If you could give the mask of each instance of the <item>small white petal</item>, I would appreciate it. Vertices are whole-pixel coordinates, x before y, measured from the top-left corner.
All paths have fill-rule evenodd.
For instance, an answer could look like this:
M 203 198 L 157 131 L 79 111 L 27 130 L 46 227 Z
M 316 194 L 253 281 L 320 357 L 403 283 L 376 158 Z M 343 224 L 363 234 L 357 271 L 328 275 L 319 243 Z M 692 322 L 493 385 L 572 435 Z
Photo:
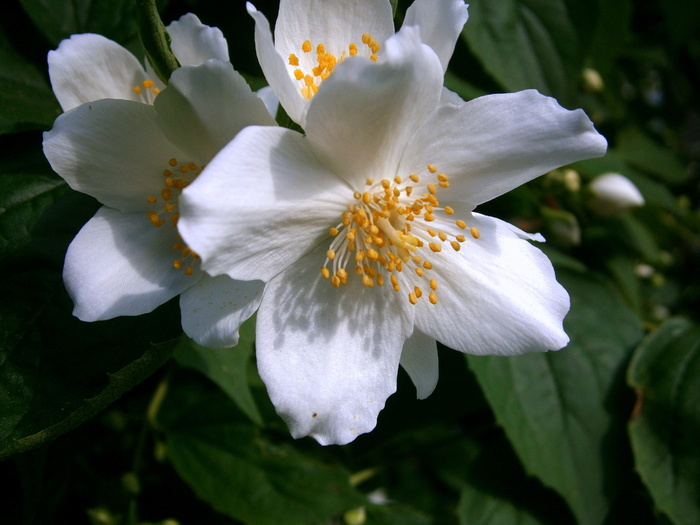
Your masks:
M 142 97 L 132 89 L 136 86 L 140 86 L 147 77 L 143 67 L 133 55 L 120 45 L 100 35 L 92 34 L 79 34 L 61 42 L 57 50 L 48 53 L 49 74 L 53 90 L 63 110 L 67 111 L 84 103 L 106 98 L 142 101 Z
M 556 280 L 551 263 L 544 254 L 515 232 L 514 227 L 494 218 L 475 214 L 466 220 L 467 224 L 480 230 L 479 239 L 471 238 L 467 231 L 467 238 L 457 253 L 446 245 L 441 252 L 430 257 L 433 267 L 432 273 L 438 284 L 436 305 L 421 300 L 416 306 L 416 324 L 419 329 L 450 347 L 468 353 L 479 355 L 514 355 L 534 351 L 557 350 L 566 345 L 569 339 L 563 330 L 562 321 L 569 308 L 569 296 Z M 445 222 L 439 227 L 449 235 L 465 232 Z
M 171 38 L 171 49 L 182 66 L 200 64 L 210 59 L 229 60 L 228 46 L 222 32 L 217 28 L 202 24 L 198 17 L 192 13 L 188 13 L 167 26 L 167 30 Z
M 180 199 L 181 216 L 178 226 L 184 239 L 202 257 L 204 269 L 212 275 L 227 274 L 236 279 L 266 281 L 297 260 L 328 235 L 329 227 L 338 223 L 352 193 L 345 183 L 318 162 L 304 136 L 284 128 L 252 126 L 245 129 L 213 159 L 202 173 L 183 193 Z
M 257 57 L 264 75 L 266 79 L 278 97 L 281 104 L 291 119 L 303 126 L 303 115 L 307 104 L 305 100 L 288 70 L 287 59 L 278 53 L 275 48 L 269 23 L 263 14 L 255 9 L 249 1 L 246 5 L 248 12 L 255 22 L 255 41 Z
M 237 281 L 225 276 L 211 277 L 205 274 L 197 283 L 182 293 L 180 299 L 182 326 L 185 333 L 197 343 L 208 348 L 226 348 L 234 346 L 238 343 L 240 325 L 256 311 L 261 301 L 264 283 L 257 281 Z
M 73 189 L 91 195 L 104 204 L 124 211 L 147 210 L 147 196 L 159 196 L 164 183 L 162 173 L 171 158 L 186 161 L 184 155 L 163 136 L 156 122 L 156 111 L 152 106 L 125 100 L 101 100 L 80 106 L 58 117 L 51 131 L 44 133 L 43 147 L 44 153 L 52 167 Z
M 256 353 L 259 371 L 277 411 L 286 422 L 295 438 L 310 435 L 323 445 L 348 443 L 357 436 L 373 429 L 379 412 L 395 389 L 402 344 L 411 332 L 412 317 L 403 300 L 387 286 L 370 289 L 362 285 L 359 279 L 351 279 L 346 286 L 335 288 L 320 276 L 319 269 L 323 262 L 326 246 L 321 246 L 268 283 L 257 317 Z
M 313 98 L 308 110 L 306 131 L 316 153 L 324 163 L 358 190 L 362 188 L 367 177 L 379 180 L 386 177 L 393 178 L 400 159 L 410 139 L 422 122 L 432 114 L 442 95 L 442 70 L 436 56 L 430 48 L 420 42 L 417 29 L 407 28 L 386 41 L 385 59 L 379 64 L 362 58 L 350 58 L 338 66 Z
M 438 56 L 445 72 L 457 41 L 464 25 L 468 18 L 467 6 L 463 0 L 415 0 L 407 10 L 403 25 L 404 27 L 413 26 L 419 27 L 421 40 L 432 48 Z
M 514 93 L 483 96 L 460 105 L 444 104 L 421 127 L 411 141 L 401 162 L 400 173 L 410 173 L 431 163 L 450 176 L 450 200 L 461 200 L 476 205 L 492 199 L 524 183 L 553 169 L 575 161 L 604 155 L 607 145 L 605 139 L 594 129 L 593 125 L 582 110 L 569 111 L 561 107 L 554 99 L 543 96 L 533 89 Z
M 437 346 L 435 339 L 426 335 L 416 328 L 414 332 L 404 343 L 400 363 L 411 379 L 416 387 L 418 399 L 425 399 L 433 392 L 438 382 L 439 372 Z
M 103 206 L 79 232 L 68 248 L 63 273 L 65 285 L 75 305 L 74 315 L 84 321 L 93 321 L 109 319 L 119 316 L 130 316 L 148 313 L 198 281 L 200 271 L 188 277 L 183 270 L 173 269 L 173 262 L 179 254 L 171 248 L 178 240 L 177 231 L 168 224 L 160 228 L 154 227 L 142 212 L 125 213 Z
M 594 198 L 590 202 L 591 206 L 598 212 L 602 214 L 612 214 L 635 207 L 644 205 L 645 201 L 637 187 L 626 177 L 618 173 L 607 173 L 597 177 L 591 182 L 590 186 L 594 194 Z
M 251 90 L 242 76 L 234 70 L 230 63 L 217 60 L 210 60 L 197 66 L 184 66 L 173 72 L 168 86 L 156 99 L 154 103 L 162 132 L 170 141 L 191 157 L 207 162 L 211 159 L 247 125 L 276 125 L 264 104 Z

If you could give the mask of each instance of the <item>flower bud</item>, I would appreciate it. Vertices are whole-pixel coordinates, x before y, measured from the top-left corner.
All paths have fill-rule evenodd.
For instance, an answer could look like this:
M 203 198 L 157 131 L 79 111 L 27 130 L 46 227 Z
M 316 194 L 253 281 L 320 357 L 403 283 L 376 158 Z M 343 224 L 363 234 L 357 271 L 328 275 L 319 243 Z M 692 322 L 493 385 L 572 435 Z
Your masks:
M 611 215 L 630 208 L 643 205 L 645 201 L 638 189 L 627 177 L 617 173 L 607 173 L 599 176 L 591 182 L 590 187 L 593 194 L 590 204 L 594 211 L 603 215 Z

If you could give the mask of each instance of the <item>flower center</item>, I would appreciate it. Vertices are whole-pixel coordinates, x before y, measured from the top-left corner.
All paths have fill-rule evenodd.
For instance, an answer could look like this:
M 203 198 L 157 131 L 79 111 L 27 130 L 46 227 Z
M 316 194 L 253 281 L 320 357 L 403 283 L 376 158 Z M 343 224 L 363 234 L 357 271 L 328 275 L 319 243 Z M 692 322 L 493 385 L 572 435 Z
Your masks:
M 411 174 L 405 183 L 399 175 L 392 180 L 384 179 L 377 183 L 370 179 L 366 179 L 367 191 L 354 193 L 354 201 L 342 215 L 342 221 L 328 231 L 333 238 L 320 273 L 336 287 L 347 284 L 349 277 L 346 267 L 354 262 L 355 272 L 366 287 L 383 286 L 388 278 L 394 291 L 400 291 L 403 286 L 408 288 L 408 301 L 415 305 L 423 295 L 423 287 L 415 285 L 416 279 L 406 273 L 411 271 L 427 284 L 429 303 L 437 304 L 438 281 L 430 275 L 435 258 L 439 259 L 444 245 L 448 244 L 456 252 L 468 238 L 463 234 L 448 234 L 440 229 L 439 224 L 453 221 L 454 210 L 448 206 L 441 207 L 437 196 L 438 190 L 450 187 L 447 174 L 439 173 L 435 165 L 429 164 L 422 176 Z M 457 220 L 453 222 L 461 230 L 468 231 L 473 240 L 480 238 L 480 231 L 475 227 L 469 228 L 464 220 Z M 426 189 L 418 196 L 413 192 L 418 187 Z
M 134 92 L 141 95 L 141 98 L 144 103 L 152 104 L 155 98 L 155 96 L 159 94 L 161 90 L 158 88 L 153 80 L 147 79 L 142 82 L 141 85 L 137 85 L 132 88 Z
M 147 212 L 146 216 L 154 227 L 161 227 L 169 222 L 172 228 L 176 228 L 179 220 L 179 197 L 183 189 L 187 187 L 203 170 L 205 166 L 197 166 L 194 162 L 186 163 L 179 162 L 174 157 L 168 161 L 168 168 L 163 170 L 164 186 L 159 196 L 147 196 L 147 203 L 154 205 L 153 210 Z M 185 275 L 192 275 L 194 271 L 194 263 L 200 257 L 186 245 L 181 239 L 171 247 L 177 253 L 173 262 L 173 268 L 178 269 L 184 268 Z
M 317 91 L 322 82 L 331 75 L 336 65 L 344 60 L 349 56 L 356 56 L 361 52 L 356 43 L 350 43 L 347 50 L 343 50 L 339 57 L 326 51 L 324 43 L 319 43 L 315 49 L 315 59 L 312 52 L 313 47 L 311 41 L 307 40 L 301 44 L 301 52 L 300 57 L 293 53 L 288 56 L 289 65 L 293 67 L 293 75 L 300 84 L 301 93 L 306 99 L 310 99 Z M 361 41 L 364 46 L 362 55 L 376 62 L 380 46 L 369 33 L 363 33 Z

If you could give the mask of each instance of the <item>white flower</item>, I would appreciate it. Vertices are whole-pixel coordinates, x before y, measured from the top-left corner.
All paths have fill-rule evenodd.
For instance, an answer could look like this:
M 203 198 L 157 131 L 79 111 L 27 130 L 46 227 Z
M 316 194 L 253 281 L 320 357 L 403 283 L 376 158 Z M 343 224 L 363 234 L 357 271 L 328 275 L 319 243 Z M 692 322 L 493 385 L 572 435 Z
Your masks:
M 383 60 L 385 40 L 395 33 L 391 6 L 389 0 L 350 0 L 321 2 L 312 0 L 288 0 L 281 3 L 275 26 L 274 42 L 267 19 L 250 3 L 246 4 L 248 11 L 255 21 L 255 37 L 257 56 L 264 74 L 290 118 L 305 128 L 308 103 L 324 80 L 330 76 L 336 64 L 353 55 L 377 61 Z M 406 13 L 403 27 L 415 26 L 419 28 L 421 40 L 434 50 L 440 60 L 444 73 L 462 28 L 468 18 L 467 7 L 462 0 L 415 0 Z
M 251 124 L 274 125 L 274 121 L 261 100 L 251 92 L 245 81 L 228 62 L 210 60 L 198 66 L 185 66 L 172 73 L 169 86 L 158 95 L 153 105 L 127 100 L 100 100 L 79 106 L 58 117 L 52 130 L 44 134 L 44 152 L 54 170 L 75 190 L 92 195 L 104 205 L 80 231 L 69 247 L 64 265 L 64 282 L 75 304 L 74 315 L 85 321 L 102 320 L 124 315 L 147 313 L 180 293 L 183 330 L 200 344 L 211 348 L 233 346 L 237 341 L 239 324 L 253 313 L 259 302 L 263 283 L 235 281 L 226 276 L 210 277 L 201 272 L 199 258 L 180 238 L 177 230 L 179 194 L 199 173 L 207 162 L 244 127 Z
M 593 209 L 599 213 L 607 215 L 614 214 L 635 207 L 644 205 L 645 201 L 637 187 L 626 177 L 618 173 L 607 173 L 597 177 L 591 182 L 590 187 L 593 193 L 593 199 L 589 202 Z
M 436 339 L 457 350 L 477 354 L 509 355 L 562 348 L 568 341 L 561 324 L 569 306 L 568 294 L 556 281 L 550 261 L 527 241 L 533 237 L 500 220 L 472 213 L 474 207 L 560 165 L 605 153 L 606 143 L 582 111 L 569 111 L 534 91 L 488 96 L 457 105 L 441 102 L 443 71 L 439 59 L 428 46 L 421 44 L 417 30 L 407 27 L 386 42 L 384 63 L 350 59 L 340 65 L 315 96 L 307 117 L 306 136 L 281 128 L 249 127 L 221 151 L 182 196 L 181 235 L 203 258 L 203 266 L 210 274 L 268 281 L 257 317 L 257 357 L 259 370 L 275 406 L 296 437 L 311 435 L 323 444 L 345 443 L 372 429 L 387 397 L 395 391 L 399 363 L 409 372 L 421 399 L 432 393 L 438 377 Z
M 130 100 L 152 103 L 156 95 L 164 87 L 148 64 L 144 67 L 130 52 L 118 44 L 98 34 L 77 34 L 61 42 L 57 50 L 48 53 L 49 74 L 53 90 L 63 110 L 67 111 L 84 103 L 105 98 Z M 227 42 L 219 29 L 203 25 L 195 15 L 189 13 L 166 27 L 172 39 L 171 46 L 181 65 L 197 65 L 214 58 L 224 61 L 229 61 Z

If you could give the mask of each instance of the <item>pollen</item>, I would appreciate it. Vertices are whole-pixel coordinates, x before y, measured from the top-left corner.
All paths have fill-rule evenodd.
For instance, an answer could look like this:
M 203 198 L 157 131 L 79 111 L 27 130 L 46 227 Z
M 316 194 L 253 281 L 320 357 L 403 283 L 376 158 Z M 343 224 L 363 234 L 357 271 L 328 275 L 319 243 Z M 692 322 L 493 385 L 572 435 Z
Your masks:
M 177 224 L 179 220 L 179 195 L 199 174 L 205 166 L 199 166 L 193 162 L 180 162 L 177 158 L 172 158 L 167 161 L 168 168 L 162 170 L 164 188 L 160 190 L 160 199 L 154 195 L 148 195 L 145 199 L 151 209 L 146 213 L 146 217 L 154 227 L 160 228 L 168 223 L 175 229 L 177 236 Z M 195 263 L 200 257 L 180 240 L 171 247 L 175 254 L 172 265 L 174 269 L 183 270 L 186 276 L 194 275 L 195 270 Z
M 406 295 L 410 304 L 416 305 L 427 296 L 426 304 L 436 305 L 439 275 L 433 272 L 435 263 L 447 264 L 450 254 L 461 250 L 468 239 L 477 239 L 480 234 L 477 228 L 469 228 L 464 220 L 454 220 L 455 209 L 440 204 L 440 193 L 449 178 L 445 173 L 439 173 L 436 165 L 430 163 L 416 173 L 391 175 L 378 180 L 372 177 L 364 178 L 364 188 L 353 192 L 351 201 L 341 215 L 339 223 L 329 228 L 330 245 L 326 252 L 326 259 L 320 274 L 335 287 L 346 286 L 350 279 L 346 270 L 349 264 L 364 287 L 371 288 L 382 285 L 388 281 L 394 291 L 407 290 Z M 461 230 L 468 230 L 471 235 L 455 234 L 455 225 Z M 410 187 L 404 181 L 416 184 Z
M 292 68 L 290 72 L 299 83 L 299 89 L 303 98 L 310 99 L 315 95 L 323 81 L 331 75 L 336 65 L 351 56 L 362 56 L 376 62 L 381 46 L 369 33 L 361 34 L 362 48 L 353 42 L 348 43 L 345 49 L 328 50 L 323 42 L 319 42 L 314 45 L 310 40 L 304 41 L 300 47 L 302 59 L 296 53 L 291 53 L 288 57 L 288 64 Z

